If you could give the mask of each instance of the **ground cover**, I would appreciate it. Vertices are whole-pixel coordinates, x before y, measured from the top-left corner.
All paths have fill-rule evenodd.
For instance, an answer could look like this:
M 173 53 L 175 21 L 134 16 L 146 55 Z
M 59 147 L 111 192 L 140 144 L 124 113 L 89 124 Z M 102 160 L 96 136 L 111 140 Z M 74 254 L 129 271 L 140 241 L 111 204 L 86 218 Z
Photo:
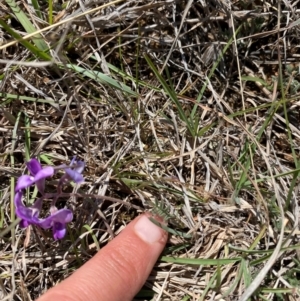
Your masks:
M 0 300 L 33 300 L 77 269 L 117 234 L 136 216 L 146 210 L 158 213 L 168 221 L 169 243 L 136 300 L 300 300 L 299 185 L 300 112 L 299 107 L 299 23 L 300 10 L 298 1 L 138 1 L 25 1 L 5 0 L 0 3 L 0 212 Z M 85 163 L 84 183 L 67 188 L 57 205 L 72 209 L 75 218 L 68 225 L 66 237 L 60 241 L 53 240 L 51 231 L 32 227 L 21 229 L 15 216 L 14 193 L 17 178 L 27 172 L 25 162 L 37 157 L 42 165 L 57 166 L 70 163 L 74 156 Z M 47 193 L 55 191 L 61 173 L 47 182 Z M 38 190 L 27 190 L 26 205 L 33 204 Z M 44 201 L 45 211 L 50 202 Z

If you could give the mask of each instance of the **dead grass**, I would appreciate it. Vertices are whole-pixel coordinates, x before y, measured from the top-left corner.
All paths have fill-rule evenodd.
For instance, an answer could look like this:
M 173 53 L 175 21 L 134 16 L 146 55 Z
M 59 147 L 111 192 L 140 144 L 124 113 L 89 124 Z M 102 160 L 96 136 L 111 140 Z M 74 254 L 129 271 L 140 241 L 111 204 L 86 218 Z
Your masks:
M 252 300 L 299 300 L 299 234 L 299 148 L 300 144 L 299 109 L 299 6 L 297 2 L 235 1 L 119 1 L 101 9 L 103 2 L 61 1 L 53 3 L 53 16 L 50 12 L 52 2 L 41 4 L 40 11 L 22 1 L 16 4 L 26 15 L 50 50 L 40 50 L 36 35 L 25 29 L 9 1 L 0 2 L 0 17 L 14 32 L 0 26 L 0 95 L 1 99 L 0 148 L 1 157 L 0 226 L 4 231 L 0 238 L 0 300 L 32 300 L 76 270 L 138 214 L 145 210 L 157 211 L 168 219 L 169 244 L 138 297 L 143 300 L 245 300 L 254 293 Z M 25 231 L 10 226 L 15 220 L 11 193 L 16 178 L 24 172 L 26 160 L 37 155 L 44 164 L 68 163 L 74 155 L 86 162 L 85 183 L 66 192 L 60 203 L 73 209 L 75 217 L 68 230 L 68 237 L 61 242 L 53 242 L 50 233 L 32 228 Z M 24 41 L 17 42 L 15 33 L 22 37 L 32 36 Z M 49 192 L 54 191 L 56 179 L 48 185 Z

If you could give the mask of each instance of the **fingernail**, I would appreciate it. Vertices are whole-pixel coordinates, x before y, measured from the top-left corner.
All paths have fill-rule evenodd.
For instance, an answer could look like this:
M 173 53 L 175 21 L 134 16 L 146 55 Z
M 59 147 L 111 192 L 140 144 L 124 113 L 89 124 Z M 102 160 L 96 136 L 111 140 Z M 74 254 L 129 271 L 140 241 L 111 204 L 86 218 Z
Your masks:
M 160 240 L 164 234 L 164 231 L 153 223 L 147 216 L 144 216 L 139 219 L 134 228 L 137 235 L 144 241 L 149 244 L 153 244 L 154 243 L 160 241 Z

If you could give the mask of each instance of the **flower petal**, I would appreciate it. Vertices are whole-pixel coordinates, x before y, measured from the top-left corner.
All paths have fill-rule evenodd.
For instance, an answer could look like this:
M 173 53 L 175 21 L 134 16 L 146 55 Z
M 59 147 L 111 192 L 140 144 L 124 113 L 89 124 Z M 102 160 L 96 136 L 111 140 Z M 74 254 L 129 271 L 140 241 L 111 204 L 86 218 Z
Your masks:
M 43 198 L 38 198 L 40 199 L 37 199 L 33 205 L 31 207 L 34 212 L 34 216 L 38 217 L 40 210 L 41 212 L 42 206 Z
M 42 199 L 38 199 L 32 207 L 25 207 L 22 201 L 22 197 L 23 195 L 21 190 L 20 190 L 16 192 L 15 196 L 14 201 L 16 208 L 16 215 L 23 220 L 21 226 L 25 227 L 29 225 L 30 224 L 38 224 L 39 222 L 38 216 L 42 203 Z
M 65 171 L 68 176 L 69 179 L 74 181 L 74 182 L 78 184 L 79 183 L 83 182 L 84 180 L 83 176 L 78 172 L 75 170 L 69 169 L 71 168 L 66 168 Z
M 39 221 L 39 226 L 45 229 L 51 228 L 54 224 L 55 223 L 59 223 L 64 224 L 69 222 L 72 221 L 73 217 L 73 214 L 71 210 L 67 209 L 60 209 L 48 217 Z
M 42 167 L 38 160 L 34 158 L 32 159 L 26 163 L 28 169 L 33 176 L 35 176 L 42 168 Z
M 74 170 L 81 174 L 83 171 L 85 167 L 85 162 L 83 161 L 77 161 L 76 164 L 76 168 L 75 166 Z
M 36 174 L 34 178 L 35 178 L 35 181 L 40 181 L 38 180 L 44 179 L 48 177 L 51 177 L 54 173 L 54 168 L 50 166 L 46 166 L 46 167 L 42 169 Z
M 52 214 L 52 218 L 54 222 L 63 223 L 67 223 L 71 222 L 73 218 L 73 214 L 71 210 L 69 209 L 61 209 Z
M 16 208 L 23 206 L 24 206 L 22 200 L 22 198 L 23 194 L 21 190 L 20 190 L 15 193 L 14 202 Z
M 49 166 L 47 166 L 39 171 L 34 177 L 36 185 L 40 193 L 44 194 L 45 184 L 45 178 L 52 176 L 54 174 L 54 170 L 53 167 Z
M 21 220 L 19 224 L 20 228 L 27 228 L 30 224 L 31 223 L 27 223 L 29 222 L 25 220 Z
M 52 227 L 53 223 L 52 216 L 48 216 L 47 218 L 43 219 L 40 220 L 38 224 L 41 228 L 46 229 L 48 229 Z
M 84 181 L 84 177 L 80 174 L 84 171 L 85 165 L 84 161 L 76 161 L 76 157 L 74 157 L 71 162 L 69 166 L 63 165 L 62 165 L 58 168 L 64 169 L 65 171 L 65 173 L 61 178 L 58 184 L 58 187 L 62 187 L 62 185 L 67 183 L 70 181 L 72 181 L 78 184 Z
M 35 183 L 37 187 L 39 192 L 42 194 L 44 193 L 45 187 L 45 179 L 41 179 L 41 180 L 35 182 L 37 183 Z
M 18 191 L 26 188 L 30 186 L 35 183 L 35 180 L 33 176 L 25 175 L 23 175 L 18 179 L 17 184 L 15 188 L 15 191 Z
M 59 223 L 55 222 L 53 225 L 52 229 L 53 233 L 53 236 L 55 240 L 58 240 L 63 238 L 66 234 L 66 224 Z

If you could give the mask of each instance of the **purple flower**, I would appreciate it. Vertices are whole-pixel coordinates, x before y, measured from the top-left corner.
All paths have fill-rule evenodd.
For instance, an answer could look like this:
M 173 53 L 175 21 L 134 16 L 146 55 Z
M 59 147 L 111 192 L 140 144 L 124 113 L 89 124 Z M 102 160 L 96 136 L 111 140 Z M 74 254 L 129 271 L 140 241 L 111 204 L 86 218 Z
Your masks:
M 66 232 L 66 224 L 72 221 L 73 217 L 72 211 L 68 209 L 62 209 L 58 210 L 56 207 L 52 207 L 51 215 L 44 219 L 39 219 L 38 217 L 40 213 L 42 206 L 42 198 L 39 198 L 32 206 L 28 207 L 25 206 L 22 201 L 22 197 L 23 195 L 21 190 L 16 192 L 14 201 L 16 209 L 16 215 L 21 218 L 20 227 L 25 228 L 30 225 L 37 225 L 42 228 L 47 229 L 52 227 L 54 239 L 56 240 L 61 239 L 65 236 Z
M 74 157 L 71 162 L 70 165 L 70 167 L 63 166 L 65 173 L 60 180 L 58 186 L 61 186 L 63 182 L 73 181 L 78 184 L 84 181 L 84 179 L 82 175 L 83 169 L 84 171 L 85 163 L 82 161 L 76 161 L 76 158 Z
M 40 193 L 44 194 L 45 184 L 45 178 L 52 176 L 54 174 L 54 170 L 52 166 L 47 166 L 43 168 L 42 167 L 39 162 L 35 159 L 31 159 L 31 160 L 27 162 L 27 167 L 31 174 L 31 176 L 27 175 L 24 175 L 19 178 L 15 189 L 17 191 L 27 188 L 35 183 Z
M 66 224 L 72 221 L 73 217 L 73 214 L 71 210 L 67 209 L 62 209 L 58 210 L 56 207 L 52 207 L 51 210 L 52 211 L 50 216 L 44 219 L 39 222 L 39 226 L 45 229 L 51 228 L 52 226 L 53 236 L 55 240 L 61 239 L 65 236 L 66 232 Z
M 42 205 L 42 198 L 40 198 L 30 207 L 26 207 L 23 203 L 22 198 L 23 194 L 21 190 L 20 190 L 16 192 L 14 200 L 15 205 L 16 209 L 16 214 L 21 220 L 20 225 L 22 228 L 26 228 L 28 226 L 32 224 L 39 224 L 40 220 L 38 218 Z
M 67 223 L 71 222 L 73 218 L 73 214 L 71 210 L 67 209 L 58 209 L 54 206 L 61 192 L 62 186 L 65 182 L 73 181 L 76 183 L 81 183 L 84 179 L 82 175 L 85 165 L 84 161 L 76 161 L 74 158 L 69 166 L 64 165 L 54 168 L 50 166 L 42 167 L 40 163 L 34 158 L 27 162 L 27 167 L 30 172 L 30 175 L 22 175 L 18 180 L 15 189 L 15 197 L 14 201 L 16 209 L 16 214 L 21 220 L 20 227 L 24 228 L 30 225 L 35 225 L 45 229 L 52 228 L 53 234 L 55 240 L 62 239 L 66 234 L 66 227 Z M 56 193 L 52 201 L 50 211 L 50 216 L 43 219 L 39 218 L 39 215 L 42 208 L 42 200 L 48 196 L 44 194 L 45 186 L 45 180 L 47 177 L 51 177 L 56 169 L 64 169 L 65 173 L 59 181 Z M 22 200 L 23 194 L 23 190 L 29 187 L 34 184 L 35 184 L 42 195 L 32 206 L 26 207 Z

